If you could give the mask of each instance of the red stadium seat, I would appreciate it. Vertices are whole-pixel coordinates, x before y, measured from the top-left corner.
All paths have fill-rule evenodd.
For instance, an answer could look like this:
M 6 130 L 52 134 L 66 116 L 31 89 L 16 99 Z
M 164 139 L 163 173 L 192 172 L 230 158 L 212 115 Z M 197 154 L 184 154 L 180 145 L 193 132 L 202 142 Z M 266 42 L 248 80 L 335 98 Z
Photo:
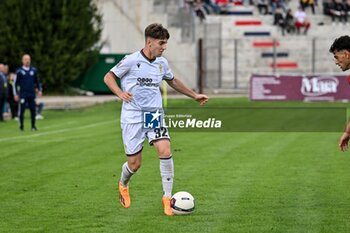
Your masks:
M 243 2 L 240 0 L 236 0 L 235 2 L 234 0 L 234 5 L 237 5 L 235 6 L 239 5 L 243 5 Z
M 277 62 L 276 64 L 276 68 L 281 69 L 294 69 L 298 68 L 298 64 L 295 62 Z M 273 64 L 271 63 L 268 65 L 272 68 L 273 68 Z
M 235 23 L 236 26 L 261 26 L 262 24 L 263 23 L 259 20 L 237 20 Z
M 231 3 L 230 2 L 229 0 L 216 0 L 216 4 L 217 4 L 221 5 L 222 3 L 222 5 L 227 4 Z
M 272 41 L 256 41 L 254 42 L 253 43 L 253 47 L 258 48 L 267 48 L 272 47 L 274 46 L 274 42 Z M 280 44 L 277 40 L 275 44 L 277 48 L 278 46 L 279 48 Z

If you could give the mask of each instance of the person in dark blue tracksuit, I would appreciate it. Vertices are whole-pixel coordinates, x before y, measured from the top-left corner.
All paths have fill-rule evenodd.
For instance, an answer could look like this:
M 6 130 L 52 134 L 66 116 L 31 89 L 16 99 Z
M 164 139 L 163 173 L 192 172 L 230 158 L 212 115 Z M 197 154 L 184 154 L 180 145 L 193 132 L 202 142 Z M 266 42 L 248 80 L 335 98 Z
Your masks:
M 7 98 L 7 79 L 4 73 L 4 64 L 0 63 L 0 122 L 4 121 L 3 114 L 3 110 L 5 102 Z
M 26 106 L 28 106 L 30 110 L 31 114 L 31 122 L 32 132 L 37 130 L 35 123 L 36 107 L 35 101 L 36 93 L 35 93 L 37 89 L 38 93 L 38 97 L 42 95 L 42 89 L 37 74 L 37 68 L 30 66 L 31 60 L 30 55 L 26 54 L 22 56 L 22 67 L 18 68 L 16 72 L 16 78 L 14 84 L 14 97 L 16 102 L 20 101 L 19 102 L 19 110 L 18 112 L 19 116 L 20 130 L 24 130 L 24 114 Z

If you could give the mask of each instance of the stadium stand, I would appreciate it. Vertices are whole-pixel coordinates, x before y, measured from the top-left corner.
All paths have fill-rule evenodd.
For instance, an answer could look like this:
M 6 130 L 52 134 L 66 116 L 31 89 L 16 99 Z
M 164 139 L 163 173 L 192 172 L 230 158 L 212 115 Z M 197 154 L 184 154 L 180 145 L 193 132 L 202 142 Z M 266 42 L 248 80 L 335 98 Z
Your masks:
M 222 87 L 233 87 L 233 77 L 235 73 L 238 77 L 238 87 L 243 88 L 247 88 L 251 73 L 271 74 L 274 66 L 277 73 L 289 73 L 293 74 L 298 73 L 327 73 L 338 72 L 335 66 L 332 66 L 332 61 L 329 55 L 328 49 L 333 39 L 343 33 L 345 28 L 341 23 L 335 27 L 332 25 L 330 17 L 323 14 L 322 4 L 320 3 L 315 9 L 314 16 L 309 6 L 305 9 L 307 16 L 311 23 L 311 27 L 307 35 L 286 34 L 286 36 L 282 36 L 280 29 L 273 25 L 273 16 L 270 14 L 265 15 L 259 14 L 257 6 L 252 10 L 254 14 L 247 16 L 226 15 L 214 16 L 208 16 L 206 24 L 219 24 L 221 28 L 221 71 L 220 69 Z M 291 8 L 293 12 L 298 8 L 299 1 L 290 1 L 286 8 Z M 273 59 L 274 40 L 275 38 L 276 65 L 272 65 Z M 252 9 L 250 5 L 242 5 L 239 10 Z M 241 22 L 261 22 L 256 25 Z M 236 62 L 235 59 L 235 42 L 237 47 Z M 233 65 L 234 61 L 239 64 Z M 234 67 L 238 67 L 236 71 Z
M 113 31 L 116 25 L 120 25 L 135 40 L 131 41 L 115 36 L 110 37 L 111 41 L 112 52 L 123 52 L 132 51 L 143 42 L 143 34 L 142 29 L 148 22 L 160 22 L 170 30 L 172 36 L 167 51 L 165 55 L 171 64 L 176 75 L 182 77 L 189 86 L 195 88 L 197 81 L 197 44 L 199 38 L 203 38 L 204 46 L 203 56 L 205 83 L 208 88 L 222 88 L 248 90 L 249 79 L 252 73 L 266 74 L 277 73 L 331 73 L 338 72 L 337 66 L 332 65 L 332 59 L 329 55 L 328 49 L 333 40 L 344 33 L 347 28 L 345 23 L 333 25 L 330 16 L 325 14 L 321 0 L 315 7 L 315 15 L 309 7 L 304 8 L 311 25 L 307 35 L 291 33 L 282 36 L 280 28 L 273 24 L 274 17 L 271 13 L 273 9 L 269 7 L 269 14 L 260 14 L 257 5 L 250 5 L 248 1 L 218 0 L 214 1 L 221 7 L 221 14 L 217 14 L 210 11 L 206 12 L 206 17 L 202 24 L 195 15 L 193 8 L 183 0 L 160 0 L 146 1 L 128 0 L 114 1 L 103 1 L 105 10 L 110 13 L 105 15 L 105 23 L 107 30 Z M 287 1 L 285 7 L 294 13 L 300 4 L 298 0 Z M 115 22 L 119 16 L 124 19 Z M 271 55 L 276 51 L 276 56 Z M 271 66 L 274 61 L 276 65 Z

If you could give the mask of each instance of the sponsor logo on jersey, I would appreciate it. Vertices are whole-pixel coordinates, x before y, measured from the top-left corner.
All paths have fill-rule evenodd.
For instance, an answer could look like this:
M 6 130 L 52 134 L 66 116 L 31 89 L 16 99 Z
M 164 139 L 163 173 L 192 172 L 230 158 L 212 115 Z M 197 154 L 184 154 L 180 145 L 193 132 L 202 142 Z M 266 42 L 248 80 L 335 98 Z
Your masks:
M 137 83 L 135 84 L 140 86 L 155 87 L 159 87 L 159 84 L 157 83 L 153 83 L 153 79 L 151 78 L 137 78 Z
M 161 114 L 158 109 L 156 112 L 144 112 L 144 128 L 157 128 L 161 127 Z
M 161 65 L 163 64 L 159 64 L 159 70 L 161 74 L 162 72 L 163 66 Z
M 333 77 L 315 77 L 309 78 L 305 77 L 302 79 L 301 92 L 301 93 L 305 95 L 306 96 L 319 96 L 330 93 L 336 93 L 339 82 L 337 78 Z

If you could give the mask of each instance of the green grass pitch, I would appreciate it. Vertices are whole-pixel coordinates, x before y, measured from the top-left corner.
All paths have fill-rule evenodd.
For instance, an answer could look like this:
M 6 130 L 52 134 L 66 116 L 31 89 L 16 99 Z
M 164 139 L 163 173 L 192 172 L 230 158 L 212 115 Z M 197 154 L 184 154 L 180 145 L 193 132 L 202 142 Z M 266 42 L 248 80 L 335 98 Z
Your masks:
M 171 132 L 175 169 L 174 193 L 178 191 L 189 191 L 196 199 L 196 209 L 192 215 L 168 217 L 163 215 L 161 200 L 162 193 L 158 159 L 153 148 L 145 144 L 142 167 L 132 180 L 130 188 L 132 202 L 130 209 L 122 209 L 117 200 L 116 186 L 125 157 L 121 140 L 121 132 L 119 124 L 120 103 L 109 103 L 85 109 L 68 111 L 46 111 L 44 120 L 38 122 L 39 132 L 29 132 L 29 111 L 26 112 L 25 132 L 19 132 L 16 121 L 9 121 L 0 125 L 0 232 L 191 232 L 232 232 L 243 233 L 258 232 L 333 233 L 350 232 L 350 152 L 340 153 L 336 145 L 342 132 L 227 132 L 217 133 Z M 209 106 L 229 106 L 233 105 L 246 106 L 270 106 L 272 103 L 251 103 L 245 99 L 211 99 Z M 187 100 L 169 100 L 169 106 L 196 106 L 195 101 Z M 345 104 L 322 104 L 282 103 L 288 106 L 348 106 Z

